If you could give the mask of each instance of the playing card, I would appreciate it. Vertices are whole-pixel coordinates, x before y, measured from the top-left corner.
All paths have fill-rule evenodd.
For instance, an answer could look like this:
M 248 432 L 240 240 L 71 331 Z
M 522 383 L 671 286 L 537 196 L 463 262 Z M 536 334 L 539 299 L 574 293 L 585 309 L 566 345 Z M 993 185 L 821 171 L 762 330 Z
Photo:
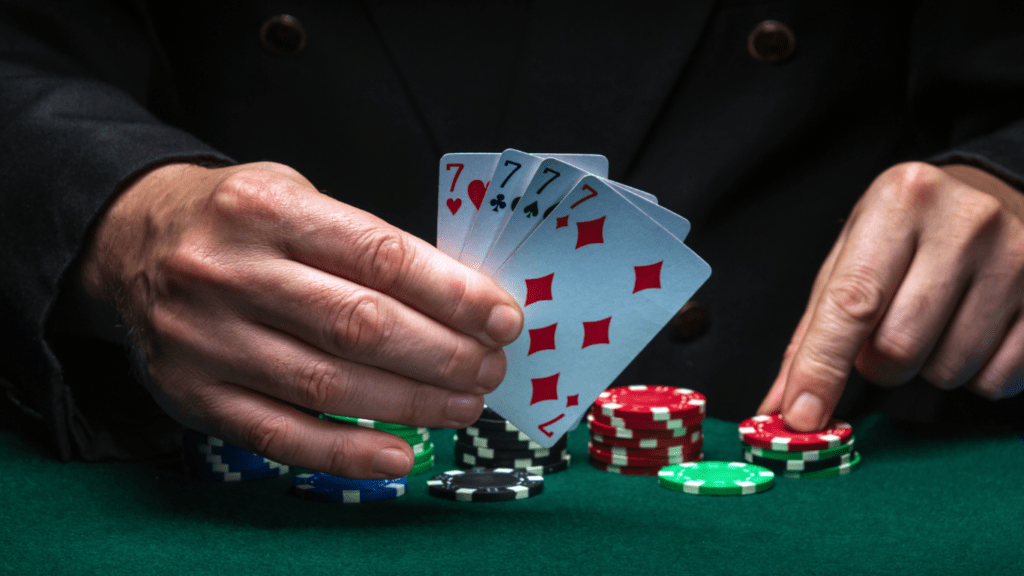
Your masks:
M 476 212 L 481 206 L 499 157 L 498 153 L 455 153 L 444 155 L 441 159 L 439 169 L 437 247 L 443 252 L 453 258 L 457 258 Z
M 549 158 L 541 162 L 526 189 L 519 199 L 514 199 L 510 206 L 511 210 L 504 225 L 497 234 L 479 269 L 483 273 L 490 276 L 504 263 L 547 215 L 549 210 L 556 206 L 574 184 L 588 174 L 583 171 L 557 159 Z
M 477 270 L 512 206 L 523 193 L 535 171 L 545 158 L 540 156 L 526 153 L 511 148 L 503 152 L 497 162 L 495 170 L 490 179 L 494 185 L 487 188 L 481 209 L 476 211 L 458 258 L 464 265 Z M 591 172 L 599 176 L 607 176 L 607 159 L 599 155 L 554 154 L 547 156 L 586 171 L 588 166 L 599 171 Z
M 657 198 L 650 194 L 615 182 L 604 180 L 605 183 L 621 192 L 627 192 L 636 196 L 632 201 L 638 208 L 660 224 L 680 242 L 684 241 L 690 229 L 689 221 L 677 214 L 657 204 Z
M 503 384 L 484 398 L 487 404 L 540 444 L 549 448 L 582 416 L 584 411 L 647 344 L 710 275 L 710 267 L 657 222 L 637 207 L 635 197 L 620 193 L 597 177 L 585 176 L 496 273 L 493 278 L 521 304 L 526 318 L 522 336 L 505 348 L 508 366 Z

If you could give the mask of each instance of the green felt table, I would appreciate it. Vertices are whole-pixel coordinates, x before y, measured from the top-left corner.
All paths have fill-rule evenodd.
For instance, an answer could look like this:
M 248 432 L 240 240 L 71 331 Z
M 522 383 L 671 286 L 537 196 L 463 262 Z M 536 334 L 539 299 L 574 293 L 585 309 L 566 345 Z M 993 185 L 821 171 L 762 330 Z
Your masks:
M 651 477 L 626 477 L 598 471 L 587 463 L 587 430 L 582 426 L 570 434 L 571 469 L 546 477 L 544 494 L 528 500 L 498 503 L 451 502 L 430 497 L 424 485 L 430 474 L 410 478 L 408 494 L 394 501 L 357 505 L 321 504 L 299 500 L 286 492 L 292 476 L 215 485 L 188 480 L 172 469 L 145 463 L 58 463 L 9 433 L 0 433 L 0 551 L 0 572 L 7 574 L 313 574 L 691 574 L 936 574 L 1024 574 L 1024 447 L 1020 436 L 938 436 L 910 431 L 880 416 L 853 422 L 863 465 L 849 476 L 817 480 L 777 478 L 776 486 L 763 494 L 741 497 L 702 497 L 665 490 Z M 705 422 L 705 458 L 711 460 L 741 459 L 735 423 L 710 419 Z M 433 431 L 438 458 L 434 473 L 453 468 L 451 431 Z

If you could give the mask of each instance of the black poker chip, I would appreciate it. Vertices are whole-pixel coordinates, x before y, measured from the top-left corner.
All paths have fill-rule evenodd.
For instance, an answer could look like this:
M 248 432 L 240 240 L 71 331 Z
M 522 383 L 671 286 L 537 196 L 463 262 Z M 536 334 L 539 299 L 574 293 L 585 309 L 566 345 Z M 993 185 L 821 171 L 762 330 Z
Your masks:
M 851 463 L 852 453 L 849 453 L 831 458 L 819 460 L 779 460 L 761 457 L 744 450 L 744 458 L 747 462 L 765 467 L 777 473 L 781 474 L 787 472 L 810 472 L 823 470 Z
M 556 445 L 550 448 L 524 449 L 496 448 L 484 447 L 467 444 L 457 440 L 455 444 L 455 448 L 464 453 L 473 454 L 479 457 L 494 459 L 509 458 L 513 459 L 522 458 L 541 458 L 549 456 L 554 453 L 564 451 L 565 445 Z
M 457 442 L 467 446 L 471 446 L 475 448 L 489 448 L 497 450 L 509 450 L 513 451 L 530 450 L 537 450 L 544 449 L 544 447 L 532 440 L 513 440 L 483 436 L 473 436 L 465 432 L 465 430 L 457 430 L 455 438 Z M 554 444 L 551 449 L 562 447 L 566 444 L 567 437 L 563 436 L 559 441 Z
M 559 462 L 552 464 L 531 466 L 524 468 L 517 468 L 517 470 L 525 471 L 532 474 L 543 476 L 560 472 L 567 470 L 571 464 L 571 455 L 566 452 Z M 475 469 L 480 470 L 484 468 L 462 463 L 456 462 L 459 467 L 463 469 Z
M 562 451 L 553 453 L 545 457 L 510 458 L 484 458 L 471 454 L 462 452 L 456 447 L 455 456 L 455 460 L 458 464 L 489 468 L 507 468 L 520 469 L 535 466 L 541 466 L 559 462 L 566 452 Z
M 455 501 L 476 502 L 488 502 L 509 501 L 528 498 L 541 494 L 544 486 L 544 477 L 524 471 L 505 468 L 491 469 L 451 470 L 436 476 L 427 482 L 429 494 L 436 497 Z

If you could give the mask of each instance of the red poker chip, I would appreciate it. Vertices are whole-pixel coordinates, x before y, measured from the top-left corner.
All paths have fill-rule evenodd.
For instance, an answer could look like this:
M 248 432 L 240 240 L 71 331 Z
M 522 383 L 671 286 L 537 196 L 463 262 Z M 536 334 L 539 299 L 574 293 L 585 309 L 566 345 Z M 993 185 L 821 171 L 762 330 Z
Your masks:
M 636 430 L 659 430 L 687 428 L 701 423 L 705 417 L 705 413 L 698 413 L 686 418 L 675 418 L 667 420 L 657 420 L 659 421 L 636 419 L 626 419 L 613 416 L 608 416 L 601 414 L 596 411 L 592 411 L 591 414 L 596 422 L 609 426 L 619 428 L 626 428 Z
M 631 476 L 657 476 L 659 472 L 664 466 L 620 466 L 600 461 L 591 457 L 589 461 L 591 465 L 600 470 L 608 472 Z M 699 461 L 703 460 L 703 453 L 699 458 L 694 461 Z
M 739 425 L 739 438 L 747 445 L 778 451 L 799 452 L 832 448 L 848 443 L 853 437 L 852 427 L 844 421 L 832 418 L 823 430 L 809 433 L 797 432 L 787 427 L 779 414 L 764 416 L 756 416 L 742 421 Z
M 588 447 L 590 458 L 618 466 L 635 467 L 641 467 L 654 466 L 661 467 L 684 462 L 693 462 L 700 458 L 701 451 L 700 446 L 689 453 L 672 456 L 646 456 L 636 455 L 627 456 L 605 451 L 589 443 Z
M 609 389 L 598 396 L 594 403 L 594 413 L 607 417 L 618 417 L 627 421 L 658 422 L 658 421 L 691 419 L 705 413 L 706 396 L 693 390 L 668 386 L 631 385 Z
M 628 428 L 622 428 L 603 423 L 596 420 L 594 414 L 587 414 L 588 426 L 592 432 L 606 436 L 627 439 L 677 438 L 687 435 L 693 428 L 683 428 L 644 430 L 639 430 Z
M 685 444 L 674 446 L 650 448 L 632 447 L 626 447 L 609 444 L 602 442 L 605 437 L 598 435 L 596 439 L 592 433 L 590 445 L 596 449 L 613 455 L 627 457 L 631 456 L 638 457 L 678 457 L 700 451 L 703 445 L 703 437 L 699 432 L 693 435 L 696 439 Z M 687 440 L 691 439 L 688 435 Z
M 687 433 L 681 436 L 675 437 L 641 438 L 630 439 L 604 435 L 591 431 L 591 440 L 596 443 L 617 447 L 637 449 L 660 449 L 687 446 L 691 446 L 697 443 L 702 443 L 703 437 L 702 427 L 699 425 L 687 428 Z

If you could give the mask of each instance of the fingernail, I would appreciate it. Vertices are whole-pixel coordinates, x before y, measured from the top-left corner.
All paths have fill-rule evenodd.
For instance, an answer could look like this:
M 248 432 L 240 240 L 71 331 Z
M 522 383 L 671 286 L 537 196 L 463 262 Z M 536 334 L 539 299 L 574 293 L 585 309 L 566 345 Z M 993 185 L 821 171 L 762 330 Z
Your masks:
M 485 327 L 485 334 L 500 345 L 509 344 L 515 340 L 519 333 L 520 329 L 520 316 L 517 310 L 506 304 L 502 304 L 494 307 L 491 312 Z
M 453 396 L 449 401 L 446 410 L 446 417 L 450 420 L 457 423 L 465 423 L 475 421 L 479 416 L 481 409 L 481 404 L 478 396 Z
M 824 407 L 822 400 L 817 396 L 809 392 L 803 392 L 796 400 L 790 408 L 786 416 L 785 420 L 788 425 L 799 430 L 806 431 L 811 431 L 819 429 L 819 424 Z
M 399 478 L 406 475 L 411 469 L 413 463 L 404 451 L 394 448 L 386 448 L 377 452 L 374 458 L 372 465 L 373 471 L 389 478 Z
M 477 384 L 488 389 L 488 391 L 492 390 L 500 384 L 504 378 L 506 367 L 506 359 L 503 351 L 497 350 L 486 355 L 481 364 L 477 377 Z

